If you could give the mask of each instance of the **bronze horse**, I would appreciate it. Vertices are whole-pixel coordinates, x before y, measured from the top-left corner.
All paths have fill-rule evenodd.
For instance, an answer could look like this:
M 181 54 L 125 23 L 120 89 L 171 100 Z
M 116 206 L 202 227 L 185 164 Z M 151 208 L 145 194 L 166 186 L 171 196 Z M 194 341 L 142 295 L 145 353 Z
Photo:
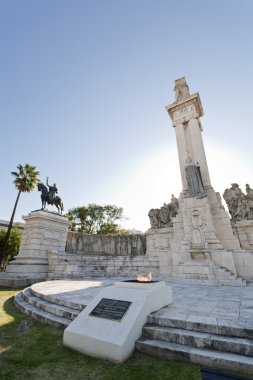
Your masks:
M 59 196 L 55 196 L 52 200 L 50 199 L 49 192 L 47 188 L 44 184 L 39 182 L 37 186 L 38 186 L 38 191 L 42 191 L 41 192 L 42 210 L 45 210 L 46 204 L 54 205 L 57 207 L 58 213 L 61 213 L 62 215 L 62 212 L 64 209 L 63 203 L 60 197 Z

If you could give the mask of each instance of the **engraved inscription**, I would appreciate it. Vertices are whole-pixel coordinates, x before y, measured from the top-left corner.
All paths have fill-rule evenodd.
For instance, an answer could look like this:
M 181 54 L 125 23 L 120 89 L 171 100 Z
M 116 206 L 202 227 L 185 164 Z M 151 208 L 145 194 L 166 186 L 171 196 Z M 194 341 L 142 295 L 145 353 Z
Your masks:
M 116 321 L 120 321 L 123 317 L 127 311 L 131 303 L 131 302 L 128 301 L 118 300 L 103 298 L 91 312 L 90 315 L 96 317 L 113 320 Z
M 191 114 L 196 112 L 196 110 L 195 105 L 189 105 L 191 106 L 187 106 L 181 109 L 174 112 L 173 113 L 173 119 L 176 119 L 186 115 L 187 114 Z

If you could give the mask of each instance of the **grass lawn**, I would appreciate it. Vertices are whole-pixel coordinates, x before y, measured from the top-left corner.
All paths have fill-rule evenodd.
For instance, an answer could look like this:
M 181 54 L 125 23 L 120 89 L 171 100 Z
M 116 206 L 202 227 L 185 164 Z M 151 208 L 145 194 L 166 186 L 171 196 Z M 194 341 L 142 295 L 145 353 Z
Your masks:
M 200 366 L 171 361 L 167 361 L 150 357 L 136 353 L 125 364 L 115 364 L 102 360 L 92 358 L 76 352 L 62 345 L 62 341 L 63 331 L 50 326 L 44 325 L 16 310 L 13 301 L 13 297 L 17 290 L 4 288 L 0 288 L 0 380 L 27 380 L 31 379 L 42 380 L 54 379 L 65 380 L 85 379 L 96 380 L 118 380 L 122 379 L 131 380 L 164 380 L 201 380 Z M 17 331 L 22 321 L 27 321 L 30 327 L 27 331 L 22 332 Z

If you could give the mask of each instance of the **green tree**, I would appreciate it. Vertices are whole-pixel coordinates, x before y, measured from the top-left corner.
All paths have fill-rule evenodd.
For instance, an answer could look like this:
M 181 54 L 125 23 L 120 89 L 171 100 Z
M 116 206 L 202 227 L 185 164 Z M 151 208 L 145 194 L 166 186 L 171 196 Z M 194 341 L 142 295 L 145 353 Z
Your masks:
M 18 172 L 10 172 L 14 177 L 14 184 L 18 192 L 15 204 L 13 210 L 8 228 L 6 234 L 4 243 L 1 249 L 0 256 L 0 266 L 3 270 L 3 262 L 6 256 L 8 243 L 11 231 L 16 210 L 19 199 L 22 192 L 30 192 L 34 190 L 34 188 L 38 182 L 38 177 L 40 173 L 36 171 L 36 167 L 25 164 L 24 166 L 20 165 L 17 166 Z
M 9 261 L 13 260 L 17 254 L 18 254 L 20 245 L 22 238 L 22 233 L 19 228 L 14 225 L 10 233 L 10 234 L 7 247 L 6 255 L 4 259 L 3 265 L 3 269 L 5 269 Z M 0 247 L 3 247 L 5 240 L 7 231 L 5 230 L 1 230 L 0 233 Z
M 82 206 L 71 209 L 67 214 L 69 220 L 72 222 L 70 228 L 71 231 L 75 231 L 88 233 L 107 234 L 118 234 L 122 233 L 126 234 L 128 232 L 126 230 L 122 230 L 116 222 L 124 219 L 123 214 L 123 208 L 118 207 L 114 205 L 107 205 L 103 206 L 95 204 L 90 204 L 87 206 Z

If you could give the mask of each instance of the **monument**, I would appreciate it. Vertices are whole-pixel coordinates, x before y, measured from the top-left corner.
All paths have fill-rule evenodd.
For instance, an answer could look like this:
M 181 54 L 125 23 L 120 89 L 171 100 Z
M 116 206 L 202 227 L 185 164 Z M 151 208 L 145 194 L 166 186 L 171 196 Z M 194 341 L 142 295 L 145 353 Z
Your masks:
M 8 265 L 7 272 L 0 275 L 0 285 L 4 275 L 12 275 L 15 280 L 21 275 L 19 286 L 24 284 L 25 275 L 30 283 L 41 279 L 70 277 L 128 275 L 152 271 L 155 276 L 166 279 L 191 279 L 215 284 L 245 286 L 246 280 L 253 282 L 253 191 L 249 184 L 246 185 L 246 193 L 242 191 L 237 183 L 233 183 L 223 194 L 228 206 L 229 214 L 223 207 L 220 194 L 213 189 L 208 168 L 202 136 L 203 129 L 200 120 L 204 113 L 199 94 L 191 94 L 185 78 L 175 80 L 175 101 L 166 108 L 175 130 L 182 183 L 182 191 L 178 197 L 172 194 L 169 203 L 165 203 L 159 208 L 153 208 L 149 212 L 151 227 L 145 235 L 133 236 L 94 235 L 68 231 L 68 219 L 62 215 L 63 205 L 56 184 L 50 185 L 48 179 L 46 184 L 38 183 L 38 189 L 41 193 L 42 209 L 35 211 L 24 217 L 26 224 L 19 254 L 16 259 Z M 58 213 L 45 211 L 46 204 L 57 206 Z
M 41 210 L 32 211 L 29 215 L 23 216 L 25 223 L 22 240 L 19 252 L 16 258 L 8 264 L 5 273 L 1 273 L 0 280 L 0 284 L 7 286 L 25 286 L 37 282 L 44 281 L 48 276 L 48 254 L 53 253 L 58 254 L 65 251 L 66 242 L 69 222 L 66 216 L 61 215 L 63 208 L 63 203 L 60 197 L 55 195 L 58 191 L 56 184 L 49 186 L 47 177 L 47 185 L 49 189 L 42 183 L 38 183 L 38 190 L 42 192 L 41 196 L 42 204 Z M 58 212 L 52 212 L 45 209 L 46 204 L 56 205 Z
M 202 137 L 202 126 L 199 118 L 203 115 L 203 110 L 198 92 L 190 96 L 188 87 L 184 77 L 175 81 L 175 86 L 176 102 L 166 107 L 175 129 L 182 183 L 182 192 L 179 199 L 180 211 L 175 222 L 181 224 L 181 229 L 183 233 L 183 240 L 177 246 L 177 239 L 175 235 L 175 243 L 178 249 L 183 249 L 186 247 L 202 249 L 203 251 L 213 249 L 240 249 L 239 241 L 233 234 L 229 216 L 222 206 L 220 195 L 214 191 L 212 187 Z
M 212 187 L 202 137 L 203 130 L 200 119 L 204 113 L 199 94 L 190 94 L 188 86 L 184 77 L 175 81 L 175 102 L 167 106 L 166 109 L 171 119 L 175 130 L 182 183 L 182 191 L 177 201 L 179 206 L 175 208 L 175 214 L 170 216 L 168 223 L 164 223 L 163 210 L 171 208 L 171 204 L 165 205 L 160 209 L 151 209 L 149 213 L 151 228 L 147 234 L 147 255 L 157 252 L 167 267 L 167 275 L 189 278 L 203 278 L 210 279 L 214 278 L 214 263 L 227 268 L 233 273 L 237 275 L 234 253 L 242 248 L 238 237 L 234 234 L 229 215 L 225 210 L 222 204 L 220 195 Z M 239 203 L 241 214 L 251 215 L 244 203 L 246 196 Z M 251 199 L 252 195 L 250 187 L 248 187 L 247 197 Z
M 56 184 L 54 182 L 53 186 L 49 185 L 48 181 L 48 177 L 47 176 L 47 181 L 45 186 L 42 182 L 38 183 L 38 191 L 42 191 L 41 192 L 42 210 L 45 210 L 46 204 L 53 205 L 57 206 L 58 213 L 62 213 L 62 212 L 64 208 L 63 203 L 60 197 L 56 195 L 58 191 Z

